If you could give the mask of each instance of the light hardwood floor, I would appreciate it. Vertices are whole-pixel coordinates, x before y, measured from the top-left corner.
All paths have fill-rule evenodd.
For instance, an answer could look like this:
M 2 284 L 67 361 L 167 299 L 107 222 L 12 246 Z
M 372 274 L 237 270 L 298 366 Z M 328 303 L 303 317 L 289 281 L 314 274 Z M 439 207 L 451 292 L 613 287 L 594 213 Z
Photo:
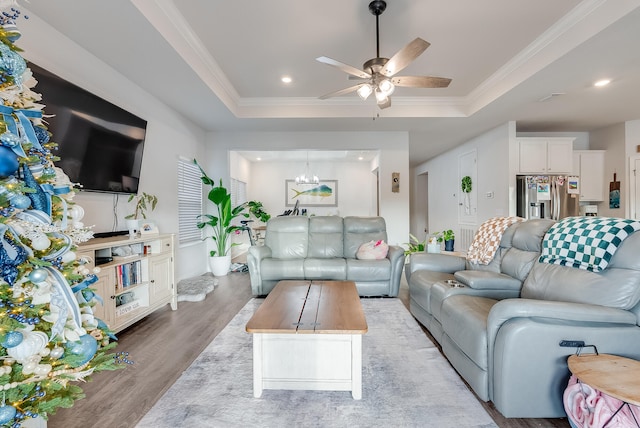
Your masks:
M 133 326 L 119 333 L 118 351 L 129 352 L 129 358 L 136 363 L 117 372 L 106 372 L 95 375 L 92 382 L 81 385 L 88 397 L 75 403 L 72 408 L 60 410 L 49 418 L 48 427 L 53 428 L 94 427 L 98 428 L 133 427 L 175 381 L 188 366 L 251 298 L 249 276 L 245 273 L 232 273 L 225 277 L 221 277 L 219 286 L 201 302 L 180 302 L 178 311 L 171 311 L 169 306 L 150 315 Z M 545 428 L 570 427 L 566 419 L 505 419 L 490 404 L 482 403 L 499 427 L 510 428 Z M 408 307 L 408 287 L 403 283 L 399 297 Z

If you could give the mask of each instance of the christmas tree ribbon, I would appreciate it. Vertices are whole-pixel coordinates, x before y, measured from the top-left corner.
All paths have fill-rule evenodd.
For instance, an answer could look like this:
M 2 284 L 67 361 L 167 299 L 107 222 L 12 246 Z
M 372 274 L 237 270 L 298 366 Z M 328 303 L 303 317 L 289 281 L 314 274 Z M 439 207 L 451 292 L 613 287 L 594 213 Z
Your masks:
M 83 281 L 72 286 L 72 291 L 76 296 L 79 303 L 88 303 L 87 299 L 81 291 L 87 288 L 98 280 L 97 276 L 93 274 L 88 274 Z M 90 293 L 93 295 L 88 299 L 90 300 L 94 298 L 102 305 L 104 305 L 103 299 L 98 295 L 94 293 Z M 89 305 L 88 308 L 93 316 L 93 310 Z
M 0 114 L 2 114 L 8 130 L 13 134 L 25 137 L 35 148 L 42 152 L 43 149 L 38 140 L 31 122 L 28 118 L 42 118 L 42 112 L 39 110 L 15 109 L 9 106 L 0 105 Z M 13 113 L 18 118 L 20 127 L 18 125 L 13 117 Z
M 66 279 L 58 270 L 50 267 L 45 267 L 51 277 L 50 281 L 55 291 L 51 294 L 51 304 L 59 309 L 59 316 L 52 327 L 50 339 L 63 332 L 66 324 L 69 312 L 71 313 L 71 320 L 73 324 L 73 329 L 77 331 L 81 329 L 82 324 L 79 304 Z M 64 337 L 62 333 L 61 336 Z
M 39 184 L 40 186 L 47 196 L 49 201 L 47 205 L 49 209 L 48 215 L 51 215 L 52 198 L 55 194 L 55 196 L 69 193 L 71 192 L 71 187 L 67 185 L 57 185 L 55 186 L 48 183 Z M 64 198 L 58 198 L 61 202 L 63 209 L 63 213 L 61 221 L 61 227 L 63 230 L 67 228 L 67 221 L 68 207 L 66 202 Z

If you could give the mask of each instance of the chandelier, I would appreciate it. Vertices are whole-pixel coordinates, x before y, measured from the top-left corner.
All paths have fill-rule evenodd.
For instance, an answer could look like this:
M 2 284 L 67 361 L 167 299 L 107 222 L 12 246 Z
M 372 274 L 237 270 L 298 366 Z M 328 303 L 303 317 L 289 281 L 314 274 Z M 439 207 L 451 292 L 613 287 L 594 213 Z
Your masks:
M 312 174 L 309 165 L 308 153 L 307 151 L 306 158 L 307 156 L 305 169 L 302 174 L 295 177 L 295 184 L 319 184 L 319 179 L 317 175 Z

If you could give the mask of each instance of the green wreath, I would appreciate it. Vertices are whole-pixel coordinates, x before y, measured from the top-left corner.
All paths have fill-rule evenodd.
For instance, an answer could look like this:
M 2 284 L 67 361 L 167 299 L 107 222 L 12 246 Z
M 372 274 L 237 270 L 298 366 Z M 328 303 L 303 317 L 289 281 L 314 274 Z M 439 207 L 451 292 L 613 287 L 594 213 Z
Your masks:
M 470 193 L 472 190 L 472 180 L 470 176 L 466 176 L 462 178 L 461 183 L 461 190 L 465 193 Z

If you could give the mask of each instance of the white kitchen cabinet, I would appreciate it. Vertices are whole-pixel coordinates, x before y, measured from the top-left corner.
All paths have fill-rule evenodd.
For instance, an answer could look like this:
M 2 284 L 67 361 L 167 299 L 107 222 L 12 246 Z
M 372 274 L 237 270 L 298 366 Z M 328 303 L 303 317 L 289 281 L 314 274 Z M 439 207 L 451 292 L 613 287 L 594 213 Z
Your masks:
M 574 138 L 564 137 L 527 137 L 518 139 L 519 149 L 519 173 L 526 174 L 570 174 L 573 169 L 573 144 Z
M 604 174 L 605 150 L 579 150 L 574 152 L 573 164 L 574 162 L 573 174 L 580 176 L 580 201 L 601 201 L 605 200 L 605 183 Z

